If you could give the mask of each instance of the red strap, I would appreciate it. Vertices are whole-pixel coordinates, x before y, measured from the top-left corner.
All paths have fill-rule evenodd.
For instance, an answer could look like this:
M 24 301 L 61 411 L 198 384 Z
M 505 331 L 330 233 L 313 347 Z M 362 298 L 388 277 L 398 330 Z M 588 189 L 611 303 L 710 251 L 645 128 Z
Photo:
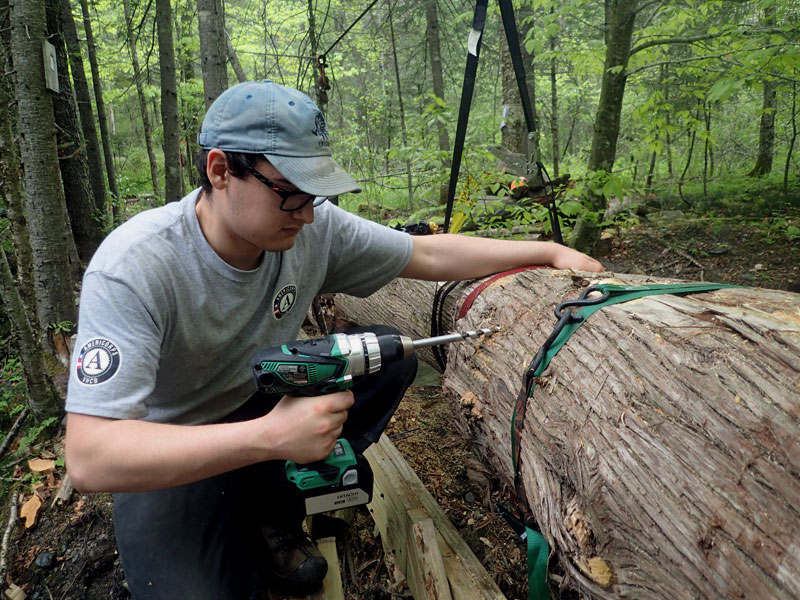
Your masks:
M 501 278 L 528 270 L 547 268 L 549 267 L 538 265 L 534 265 L 513 269 L 496 274 L 485 280 L 473 290 L 470 293 L 466 298 L 456 318 L 457 320 L 463 318 L 469 310 L 477 296 L 492 283 Z

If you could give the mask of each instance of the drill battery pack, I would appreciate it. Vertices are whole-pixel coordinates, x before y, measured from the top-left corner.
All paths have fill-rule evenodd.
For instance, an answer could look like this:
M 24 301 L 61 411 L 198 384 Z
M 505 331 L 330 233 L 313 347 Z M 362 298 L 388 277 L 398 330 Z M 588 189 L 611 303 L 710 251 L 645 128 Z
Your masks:
M 325 460 L 306 464 L 298 464 L 288 460 L 285 467 L 287 479 L 295 485 L 304 500 L 306 516 L 366 504 L 372 500 L 373 480 L 373 473 L 368 461 L 360 454 L 355 453 L 347 440 L 339 438 L 331 453 Z

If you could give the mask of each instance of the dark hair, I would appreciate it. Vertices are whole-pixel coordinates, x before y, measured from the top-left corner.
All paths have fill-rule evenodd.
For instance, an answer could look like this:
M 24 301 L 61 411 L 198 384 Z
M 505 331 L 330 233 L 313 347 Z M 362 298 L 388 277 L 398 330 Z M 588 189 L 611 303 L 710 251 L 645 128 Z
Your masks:
M 248 166 L 254 168 L 260 160 L 265 160 L 264 156 L 260 154 L 229 152 L 225 151 L 228 169 L 232 176 L 243 179 L 248 175 Z M 212 186 L 207 175 L 207 158 L 209 150 L 201 148 L 198 152 L 195 158 L 195 163 L 199 176 L 201 186 L 205 194 L 210 194 L 212 190 Z

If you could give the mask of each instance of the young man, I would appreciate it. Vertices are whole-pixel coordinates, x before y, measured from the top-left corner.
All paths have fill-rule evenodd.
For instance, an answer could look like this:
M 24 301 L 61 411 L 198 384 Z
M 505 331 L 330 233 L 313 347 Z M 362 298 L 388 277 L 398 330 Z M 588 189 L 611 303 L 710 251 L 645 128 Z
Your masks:
M 73 482 L 80 490 L 115 492 L 115 528 L 126 579 L 135 599 L 257 599 L 265 583 L 303 594 L 319 587 L 327 564 L 301 529 L 302 514 L 282 469 L 286 459 L 304 463 L 326 458 L 338 437 L 345 436 L 360 452 L 376 440 L 414 376 L 416 365 L 413 357 L 375 374 L 352 390 L 316 397 L 269 397 L 257 393 L 249 361 L 256 351 L 295 339 L 312 300 L 318 293 L 341 292 L 367 296 L 397 276 L 433 280 L 470 279 L 532 263 L 590 271 L 602 270 L 599 262 L 563 246 L 548 243 L 499 241 L 450 235 L 413 237 L 358 218 L 325 201 L 326 196 L 360 191 L 354 180 L 332 159 L 324 117 L 307 95 L 268 81 L 238 84 L 222 94 L 208 110 L 199 137 L 201 187 L 179 202 L 139 214 L 111 233 L 96 253 L 84 276 L 77 340 L 67 397 L 66 461 Z

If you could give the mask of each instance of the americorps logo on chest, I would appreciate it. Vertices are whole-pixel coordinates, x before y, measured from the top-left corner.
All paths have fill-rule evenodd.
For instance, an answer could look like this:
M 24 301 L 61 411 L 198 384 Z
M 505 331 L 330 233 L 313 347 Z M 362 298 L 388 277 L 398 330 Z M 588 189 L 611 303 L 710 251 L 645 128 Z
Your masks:
M 273 309 L 275 318 L 280 319 L 288 313 L 293 307 L 297 298 L 297 289 L 295 285 L 286 285 L 276 295 L 273 302 Z
M 113 377 L 117 372 L 121 363 L 121 355 L 116 344 L 105 338 L 98 337 L 90 340 L 81 347 L 76 366 L 78 380 L 84 385 L 95 385 L 104 383 Z

